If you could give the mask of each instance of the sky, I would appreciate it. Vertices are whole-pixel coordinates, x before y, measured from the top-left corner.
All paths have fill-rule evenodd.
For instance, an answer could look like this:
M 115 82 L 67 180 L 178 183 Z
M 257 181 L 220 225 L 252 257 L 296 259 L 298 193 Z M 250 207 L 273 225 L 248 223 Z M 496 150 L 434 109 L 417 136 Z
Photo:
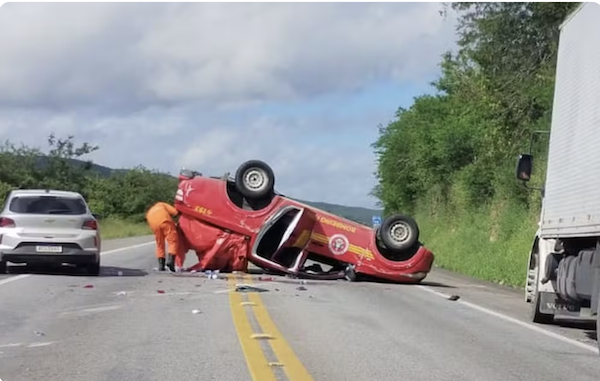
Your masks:
M 297 198 L 355 206 L 374 207 L 377 200 L 368 194 L 376 184 L 376 159 L 371 144 L 377 140 L 379 126 L 391 122 L 398 107 L 409 107 L 414 97 L 432 91 L 430 83 L 438 77 L 441 54 L 454 47 L 456 19 L 439 15 L 441 3 L 8 3 L 0 7 L 0 139 L 46 149 L 46 138 L 51 132 L 62 138 L 73 134 L 76 142 L 96 144 L 101 148 L 87 158 L 112 168 L 127 168 L 139 165 L 175 174 L 184 166 L 208 175 L 234 174 L 237 166 L 249 159 L 265 160 L 275 171 L 277 191 Z

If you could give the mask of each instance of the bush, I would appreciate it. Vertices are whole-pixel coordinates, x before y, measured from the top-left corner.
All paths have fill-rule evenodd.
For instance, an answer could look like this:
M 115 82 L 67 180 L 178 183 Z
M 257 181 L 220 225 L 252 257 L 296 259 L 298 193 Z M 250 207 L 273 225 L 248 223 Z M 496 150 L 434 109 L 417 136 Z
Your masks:
M 539 193 L 528 191 L 517 183 L 514 172 L 517 154 L 526 146 L 533 131 L 548 129 L 551 118 L 558 39 L 559 25 L 579 3 L 548 3 L 452 3 L 451 7 L 459 12 L 458 47 L 456 54 L 446 53 L 442 58 L 440 79 L 433 83 L 436 94 L 417 97 L 410 108 L 398 110 L 396 118 L 380 130 L 380 136 L 373 146 L 378 157 L 378 183 L 373 192 L 380 200 L 387 214 L 398 211 L 415 213 L 423 232 L 424 238 L 437 254 L 436 264 L 490 280 L 521 286 L 525 277 L 528 250 L 535 231 L 541 201 Z M 537 173 L 532 185 L 541 186 L 546 147 L 539 141 L 533 148 L 536 158 Z
M 9 190 L 32 188 L 66 190 L 79 192 L 86 198 L 93 213 L 101 215 L 102 236 L 111 238 L 149 233 L 144 221 L 145 212 L 154 202 L 163 201 L 172 203 L 177 187 L 177 179 L 170 175 L 147 169 L 141 166 L 127 170 L 112 170 L 81 159 L 99 148 L 86 143 L 76 146 L 73 135 L 63 139 L 50 135 L 48 139 L 48 151 L 44 152 L 37 147 L 18 146 L 10 142 L 5 142 L 0 148 L 0 196 L 4 200 Z

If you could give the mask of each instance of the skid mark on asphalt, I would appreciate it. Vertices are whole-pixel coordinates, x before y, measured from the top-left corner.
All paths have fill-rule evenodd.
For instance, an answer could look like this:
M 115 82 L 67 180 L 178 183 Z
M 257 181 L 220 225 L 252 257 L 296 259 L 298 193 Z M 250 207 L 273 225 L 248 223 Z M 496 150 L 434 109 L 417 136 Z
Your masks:
M 246 361 L 251 376 L 254 381 L 273 381 L 285 379 L 292 380 L 314 381 L 312 377 L 297 357 L 270 317 L 258 293 L 254 292 L 239 293 L 234 291 L 229 293 L 230 305 L 232 316 L 236 330 Z M 243 280 L 236 277 L 229 277 L 228 282 L 230 288 L 235 289 L 236 281 Z M 248 284 L 252 284 L 252 276 L 246 276 L 242 279 Z
M 597 354 L 599 351 L 597 347 L 589 345 L 579 341 L 542 328 L 534 324 L 525 322 L 509 316 L 461 299 L 454 302 L 497 318 L 536 332 L 557 340 L 570 344 Z M 416 287 L 423 290 L 438 296 L 448 299 L 450 295 L 434 290 L 426 286 L 418 285 Z

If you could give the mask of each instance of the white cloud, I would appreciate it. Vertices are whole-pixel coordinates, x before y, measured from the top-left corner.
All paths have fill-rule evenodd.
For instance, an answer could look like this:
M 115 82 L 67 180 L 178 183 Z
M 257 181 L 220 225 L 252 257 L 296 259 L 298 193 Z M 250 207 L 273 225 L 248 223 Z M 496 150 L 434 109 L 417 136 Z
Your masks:
M 0 7 L 0 138 L 44 147 L 48 133 L 73 134 L 78 140 L 100 145 L 101 149 L 92 156 L 98 163 L 114 167 L 141 165 L 173 172 L 183 165 L 216 175 L 235 170 L 244 159 L 264 159 L 275 168 L 279 190 L 300 198 L 372 206 L 367 196 L 373 185 L 374 158 L 369 144 L 376 138 L 376 125 L 387 121 L 394 112 L 356 101 L 346 110 L 327 111 L 327 107 L 303 116 L 302 105 L 332 95 L 343 100 L 350 92 L 392 82 L 417 84 L 427 82 L 437 70 L 441 53 L 452 46 L 454 21 L 446 22 L 438 13 L 442 5 L 433 3 L 231 3 L 9 3 Z M 268 109 L 283 104 L 286 109 L 300 108 L 285 117 Z M 353 117 L 339 116 L 351 111 Z
M 0 101 L 29 106 L 61 106 L 71 108 L 77 105 L 103 104 L 113 107 L 143 107 L 153 103 L 171 104 L 183 101 L 202 101 L 219 104 L 243 101 L 304 98 L 324 93 L 359 88 L 376 80 L 413 79 L 436 68 L 440 52 L 453 37 L 448 33 L 452 26 L 438 15 L 439 4 L 349 3 L 204 3 L 160 4 L 80 3 L 34 4 L 10 3 L 3 6 L 0 13 Z

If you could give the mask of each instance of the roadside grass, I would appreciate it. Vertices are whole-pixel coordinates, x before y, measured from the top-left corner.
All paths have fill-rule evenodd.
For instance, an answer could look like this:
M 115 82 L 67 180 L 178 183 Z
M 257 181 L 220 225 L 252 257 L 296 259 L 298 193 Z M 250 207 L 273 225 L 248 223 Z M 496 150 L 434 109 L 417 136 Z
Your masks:
M 123 238 L 146 235 L 152 234 L 147 224 L 141 222 L 131 221 L 124 219 L 110 218 L 99 221 L 101 235 L 102 239 L 108 239 Z
M 428 213 L 418 212 L 415 216 L 420 227 L 423 242 L 435 255 L 435 266 L 485 280 L 513 287 L 524 288 L 528 257 L 537 225 L 537 214 L 506 202 L 473 210 L 466 210 L 452 213 L 443 209 L 434 216 Z

